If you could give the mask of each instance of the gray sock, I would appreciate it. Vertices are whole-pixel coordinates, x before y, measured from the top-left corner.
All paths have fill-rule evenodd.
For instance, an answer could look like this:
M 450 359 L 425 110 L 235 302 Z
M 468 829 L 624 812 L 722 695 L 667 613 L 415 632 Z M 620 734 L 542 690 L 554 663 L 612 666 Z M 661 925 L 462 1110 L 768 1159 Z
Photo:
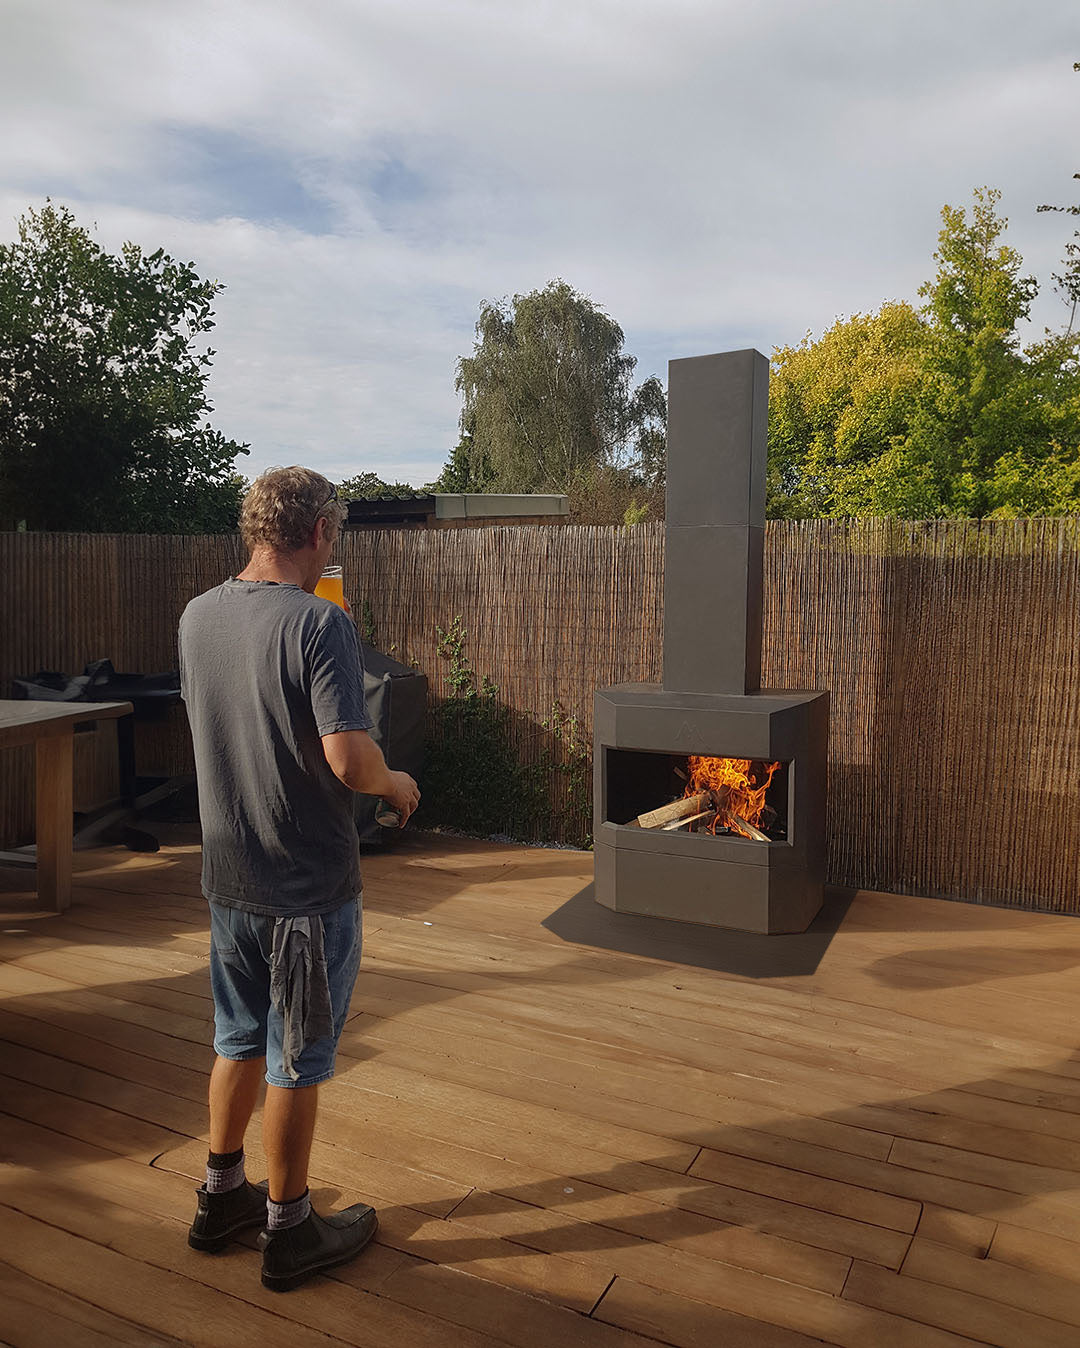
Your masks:
M 311 1212 L 310 1192 L 306 1188 L 304 1193 L 297 1199 L 279 1203 L 272 1200 L 267 1201 L 267 1229 L 271 1231 L 288 1229 L 303 1222 Z
M 245 1181 L 245 1169 L 244 1152 L 242 1148 L 236 1152 L 224 1154 L 209 1153 L 206 1171 L 206 1193 L 220 1193 L 230 1191 L 243 1185 Z

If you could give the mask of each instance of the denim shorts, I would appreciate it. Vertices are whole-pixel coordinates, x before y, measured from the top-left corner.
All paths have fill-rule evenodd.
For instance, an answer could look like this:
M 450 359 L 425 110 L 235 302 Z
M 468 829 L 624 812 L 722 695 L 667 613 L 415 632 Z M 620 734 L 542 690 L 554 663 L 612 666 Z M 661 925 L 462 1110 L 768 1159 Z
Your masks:
M 312 1086 L 333 1077 L 338 1043 L 346 1019 L 362 952 L 362 909 L 359 897 L 312 921 L 322 921 L 334 1033 L 306 1044 L 294 1064 L 298 1079 L 285 1074 L 282 1061 L 282 1015 L 270 1002 L 270 965 L 274 918 L 210 902 L 211 925 L 210 972 L 215 1011 L 214 1051 L 221 1057 L 239 1061 L 266 1057 L 266 1083 L 285 1088 Z

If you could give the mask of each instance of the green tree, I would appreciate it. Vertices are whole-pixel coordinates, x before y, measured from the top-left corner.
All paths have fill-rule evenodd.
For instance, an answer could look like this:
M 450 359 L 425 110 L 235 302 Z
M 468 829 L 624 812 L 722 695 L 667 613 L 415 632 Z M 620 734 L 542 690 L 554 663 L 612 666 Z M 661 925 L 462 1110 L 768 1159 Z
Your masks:
M 815 342 L 808 335 L 799 346 L 774 351 L 769 404 L 769 454 L 767 470 L 767 514 L 775 519 L 835 514 L 891 513 L 875 495 L 883 462 L 900 453 L 922 397 L 923 361 L 927 335 L 922 319 L 908 303 L 886 303 L 877 313 L 838 321 Z
M 942 514 L 968 517 L 1070 513 L 1080 508 L 1076 471 L 1080 437 L 1080 371 L 1077 364 L 1077 341 L 1068 333 L 1051 334 L 1022 350 L 1017 326 L 1027 317 L 1038 288 L 1035 278 L 1023 276 L 1021 255 L 1002 241 L 1008 222 L 996 214 L 999 192 L 976 192 L 971 218 L 946 207 L 938 254 L 939 274 L 922 288 L 931 335 L 927 366 L 933 392 L 933 408 L 913 429 L 912 445 L 938 473 Z
M 390 497 L 400 499 L 413 498 L 419 494 L 416 488 L 400 482 L 388 483 L 372 472 L 363 472 L 351 478 L 345 479 L 337 484 L 338 495 L 343 500 L 370 500 Z
M 49 203 L 20 219 L 17 242 L 0 246 L 0 527 L 22 524 L 31 529 L 199 532 L 234 528 L 242 482 L 232 468 L 236 456 L 248 449 L 216 433 L 205 419 L 211 410 L 205 388 L 213 353 L 198 342 L 214 325 L 211 303 L 223 286 L 200 280 L 191 263 L 178 263 L 160 249 L 148 255 L 135 243 L 126 243 L 115 257 L 100 248 L 67 208 Z
M 471 433 L 463 428 L 458 444 L 452 452 L 439 477 L 430 486 L 431 491 L 437 493 L 481 493 L 492 490 L 494 476 L 488 458 L 474 445 Z
M 667 401 L 665 392 L 659 378 L 652 376 L 643 382 L 632 394 L 629 402 L 628 417 L 632 438 L 629 466 L 646 489 L 663 490 L 666 484 L 666 457 Z
M 454 481 L 485 482 L 494 491 L 568 491 L 583 472 L 619 462 L 640 433 L 656 422 L 656 397 L 629 386 L 637 360 L 623 352 L 624 335 L 618 324 L 592 302 L 559 279 L 539 290 L 513 297 L 512 305 L 484 302 L 478 320 L 473 354 L 459 360 L 456 387 L 463 397 L 462 438 L 454 457 Z
M 925 366 L 932 390 L 931 413 L 912 429 L 913 448 L 921 452 L 937 479 L 942 514 L 984 516 L 995 507 L 991 485 L 995 463 L 1003 452 L 1015 451 L 1038 431 L 1028 414 L 1032 391 L 1016 325 L 1027 318 L 1038 287 L 1034 277 L 1021 276 L 1022 260 L 1018 252 L 1000 241 L 1008 223 L 995 212 L 1001 194 L 989 189 L 976 192 L 971 215 L 948 206 L 943 209 L 935 278 L 921 287 L 930 338 Z
M 1018 325 L 1027 318 L 1038 284 L 1022 274 L 1022 257 L 1001 240 L 1008 222 L 997 215 L 998 192 L 976 191 L 971 213 L 947 205 L 943 211 L 935 277 L 921 288 L 922 311 L 901 303 L 887 304 L 876 314 L 839 321 L 818 341 L 776 351 L 770 399 L 768 506 L 770 515 L 894 515 L 907 518 L 1065 513 L 1079 509 L 1080 383 L 1076 339 L 1065 332 L 1021 349 Z

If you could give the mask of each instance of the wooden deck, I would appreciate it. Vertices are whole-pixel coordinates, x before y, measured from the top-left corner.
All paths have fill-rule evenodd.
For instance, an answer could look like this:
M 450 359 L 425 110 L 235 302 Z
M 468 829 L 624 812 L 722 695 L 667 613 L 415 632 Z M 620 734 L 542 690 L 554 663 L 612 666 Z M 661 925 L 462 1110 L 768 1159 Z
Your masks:
M 74 905 L 63 917 L 0 920 L 0 1340 L 17 1345 L 353 1345 L 413 1348 L 508 1344 L 531 1348 L 643 1348 L 658 1342 L 694 1348 L 956 1348 L 976 1342 L 1011 1348 L 1074 1348 L 1080 1341 L 1080 935 L 1077 920 L 862 893 L 819 936 L 729 939 L 683 927 L 650 959 L 625 919 L 606 943 L 567 915 L 588 913 L 589 855 L 423 837 L 367 863 L 365 958 L 334 1084 L 326 1087 L 312 1170 L 320 1206 L 372 1201 L 383 1223 L 377 1242 L 355 1263 L 284 1297 L 262 1291 L 253 1241 L 214 1258 L 189 1251 L 184 1239 L 203 1165 L 210 1026 L 206 910 L 198 895 L 198 848 L 191 831 L 174 827 L 155 856 L 108 850 L 77 854 Z M 264 1174 L 256 1133 L 249 1143 L 249 1171 Z

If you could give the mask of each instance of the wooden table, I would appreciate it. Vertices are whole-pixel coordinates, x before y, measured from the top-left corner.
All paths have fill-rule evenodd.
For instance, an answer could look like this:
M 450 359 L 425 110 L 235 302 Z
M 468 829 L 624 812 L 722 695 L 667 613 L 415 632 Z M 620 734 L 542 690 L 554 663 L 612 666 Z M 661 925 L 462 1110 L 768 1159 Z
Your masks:
M 36 829 L 37 891 L 40 904 L 61 912 L 70 905 L 73 847 L 73 732 L 75 724 L 123 717 L 133 713 L 131 702 L 61 702 L 26 700 L 0 700 L 0 749 L 33 743 L 36 748 Z

